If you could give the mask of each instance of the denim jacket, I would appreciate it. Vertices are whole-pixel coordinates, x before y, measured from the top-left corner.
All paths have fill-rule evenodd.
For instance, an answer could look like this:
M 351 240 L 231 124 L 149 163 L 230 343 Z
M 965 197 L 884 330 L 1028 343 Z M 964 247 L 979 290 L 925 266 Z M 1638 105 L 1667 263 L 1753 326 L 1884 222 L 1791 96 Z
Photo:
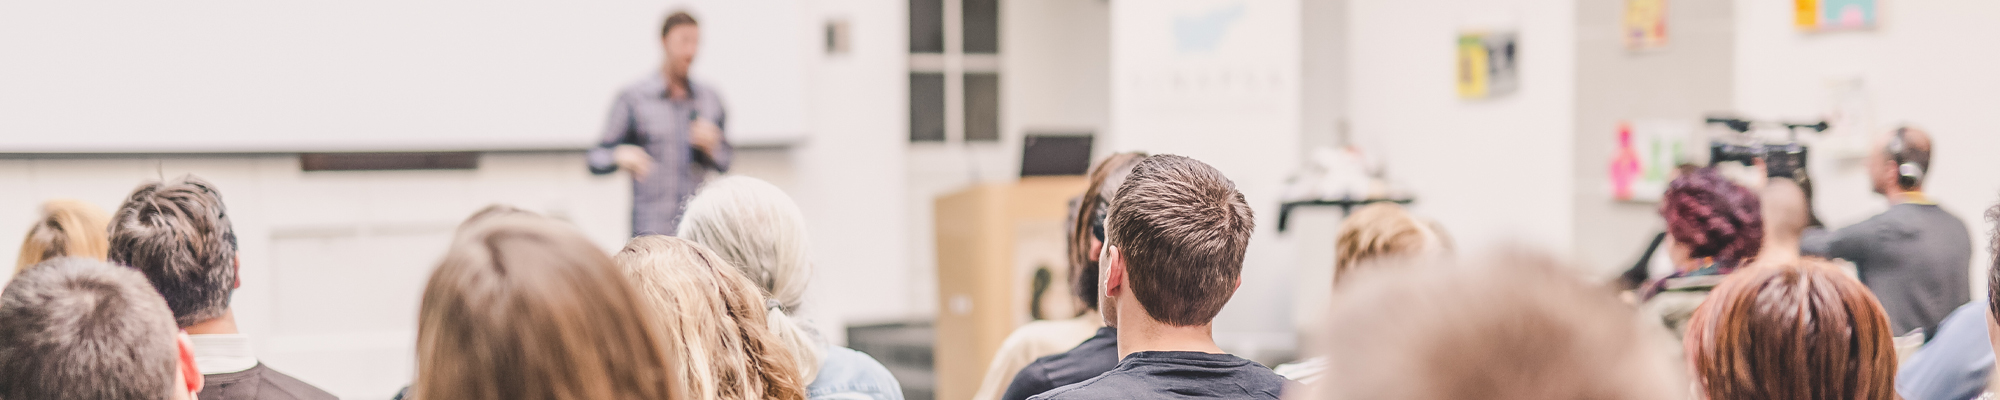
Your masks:
M 823 349 L 824 355 L 817 377 L 806 387 L 808 400 L 904 400 L 900 384 L 883 365 L 867 354 L 839 346 L 826 345 Z

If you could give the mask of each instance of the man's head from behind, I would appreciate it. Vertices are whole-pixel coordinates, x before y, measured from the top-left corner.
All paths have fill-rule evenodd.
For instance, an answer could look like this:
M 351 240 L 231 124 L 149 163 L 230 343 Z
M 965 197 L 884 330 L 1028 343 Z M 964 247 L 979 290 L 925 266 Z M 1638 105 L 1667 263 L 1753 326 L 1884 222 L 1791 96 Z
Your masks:
M 1773 178 L 1759 191 L 1759 200 L 1764 228 L 1764 242 L 1762 258 L 1780 252 L 1790 253 L 1795 252 L 1804 230 L 1811 225 L 1810 203 L 1801 186 L 1798 182 L 1788 178 Z
M 1986 220 L 1991 225 L 1989 251 L 1993 258 L 1990 264 L 1988 288 L 1988 303 L 1989 309 L 1987 315 L 1989 338 L 1996 348 L 2000 348 L 2000 203 L 1996 205 L 1986 211 Z M 2000 360 L 1996 360 L 1996 367 L 2000 367 Z
M 228 310 L 230 295 L 237 285 L 237 242 L 228 214 L 214 185 L 197 177 L 187 176 L 175 180 L 141 184 L 125 201 L 112 218 L 109 260 L 140 270 L 167 301 L 178 325 L 183 328 L 222 316 Z
M 1211 166 L 1186 157 L 1171 155 L 1151 156 L 1137 164 L 1112 201 L 1106 224 L 1107 242 L 1103 290 L 1107 299 L 1131 295 L 1150 319 L 1172 326 L 1206 326 L 1220 311 L 1238 287 L 1243 258 L 1254 226 L 1253 213 L 1232 182 Z M 1120 315 L 1134 315 L 1133 310 L 1120 309 Z
M 1902 127 L 1879 136 L 1875 142 L 1877 151 L 1871 152 L 1866 164 L 1875 192 L 1885 194 L 1896 192 L 1921 190 L 1923 182 L 1930 171 L 1933 145 L 1931 136 L 1925 130 L 1909 127 Z
M 186 368 L 193 365 L 188 345 L 177 338 L 177 329 L 164 301 L 138 272 L 99 261 L 71 257 L 51 260 L 23 272 L 8 284 L 0 301 L 0 351 L 0 399 L 141 399 L 184 398 L 200 384 L 185 381 L 201 377 Z

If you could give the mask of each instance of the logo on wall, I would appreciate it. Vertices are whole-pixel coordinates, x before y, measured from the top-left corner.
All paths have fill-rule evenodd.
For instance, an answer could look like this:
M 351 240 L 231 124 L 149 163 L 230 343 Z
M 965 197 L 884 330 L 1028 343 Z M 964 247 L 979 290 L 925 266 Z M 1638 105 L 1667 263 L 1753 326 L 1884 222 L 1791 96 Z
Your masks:
M 1458 36 L 1456 77 L 1458 94 L 1461 99 L 1485 99 L 1507 95 L 1516 91 L 1519 85 L 1517 33 L 1509 31 L 1464 31 Z
M 1213 53 L 1221 44 L 1223 37 L 1245 14 L 1246 6 L 1240 2 L 1231 6 L 1216 9 L 1200 14 L 1176 16 L 1173 22 L 1173 34 L 1178 52 L 1186 54 L 1197 53 Z

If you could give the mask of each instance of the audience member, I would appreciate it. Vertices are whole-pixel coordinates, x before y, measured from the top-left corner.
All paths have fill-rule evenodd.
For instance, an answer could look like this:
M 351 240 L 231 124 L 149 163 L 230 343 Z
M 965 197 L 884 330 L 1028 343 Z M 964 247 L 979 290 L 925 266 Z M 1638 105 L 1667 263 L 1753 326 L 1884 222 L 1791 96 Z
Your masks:
M 1669 256 L 1677 272 L 1652 283 L 1641 297 L 1645 311 L 1658 317 L 1678 335 L 1686 331 L 1685 323 L 1714 287 L 1728 274 L 1758 254 L 1762 246 L 1764 226 L 1759 201 L 1750 191 L 1729 181 L 1712 169 L 1704 168 L 1684 174 L 1670 182 L 1659 209 L 1668 229 L 1667 239 Z
M 65 256 L 83 257 L 102 261 L 106 259 L 108 248 L 107 229 L 108 217 L 100 207 L 78 200 L 59 199 L 43 202 L 40 217 L 27 233 L 18 257 L 15 273 L 47 260 Z
M 1030 396 L 1096 376 L 1115 367 L 1118 361 L 1116 325 L 1107 323 L 1115 316 L 1115 310 L 1100 306 L 1098 297 L 1099 257 L 1104 235 L 1103 226 L 1109 202 L 1134 165 L 1147 156 L 1143 153 L 1117 153 L 1099 162 L 1089 173 L 1090 182 L 1074 208 L 1066 235 L 1070 269 L 1070 288 L 1085 312 L 1071 319 L 1032 322 L 1019 328 L 1006 339 L 996 354 L 973 400 L 1024 400 Z
M 1989 349 L 2000 350 L 2000 205 L 1995 205 L 1986 212 L 1985 217 L 1988 223 L 1993 225 L 1989 234 L 1990 240 L 1988 252 L 1992 257 L 1989 261 L 1988 277 L 1987 308 L 1985 315 L 1987 325 L 1985 330 L 1989 336 Z M 1991 380 L 1979 399 L 1988 400 L 1996 398 L 1994 388 L 2000 388 L 2000 384 L 1993 384 Z M 2000 379 L 2000 374 L 1994 374 L 1993 379 Z M 1995 360 L 2000 363 L 2000 358 Z
M 1640 293 L 1647 289 L 1646 285 L 1657 281 L 1657 277 L 1672 275 L 1676 268 L 1666 252 L 1659 251 L 1667 244 L 1668 233 L 1663 228 L 1654 235 L 1631 267 L 1614 280 L 1614 284 L 1619 290 Z M 1681 163 L 1667 174 L 1670 181 L 1700 171 L 1702 168 L 1693 164 Z
M 1348 216 L 1339 227 L 1335 244 L 1334 285 L 1337 289 L 1350 276 L 1361 272 L 1366 268 L 1376 268 L 1391 264 L 1398 265 L 1408 263 L 1416 258 L 1449 250 L 1443 235 L 1430 224 L 1410 214 L 1401 206 L 1391 203 L 1378 203 L 1360 208 Z M 1287 379 L 1304 384 L 1311 384 L 1318 380 L 1325 369 L 1327 361 L 1325 357 L 1313 357 L 1297 363 L 1280 365 L 1273 370 Z
M 681 238 L 651 235 L 632 239 L 614 258 L 639 291 L 641 299 L 652 305 L 667 345 L 679 356 L 679 379 L 686 383 L 692 400 L 805 400 L 805 385 L 793 355 L 766 324 L 767 303 L 758 287 L 736 269 L 707 248 Z
M 472 231 L 484 222 L 502 216 L 541 216 L 536 213 L 505 204 L 491 204 L 476 211 L 465 219 L 455 228 L 454 236 L 461 236 Z
M 419 400 L 490 399 L 678 399 L 683 397 L 673 354 L 648 307 L 611 258 L 573 228 L 555 220 L 529 215 L 505 215 L 489 218 L 458 237 L 431 276 L 423 295 L 418 318 L 417 377 L 412 393 Z
M 1986 311 L 1990 304 L 1986 298 L 1976 298 L 1951 312 L 1940 324 L 1934 338 L 1900 363 L 1896 378 L 1896 391 L 1906 400 L 1963 400 L 1976 398 L 1988 389 L 1993 377 L 1995 357 L 1987 325 Z M 2000 222 L 2000 206 L 1989 211 L 1989 222 Z
M 166 303 L 140 273 L 100 261 L 73 257 L 51 259 L 17 275 L 0 295 L 0 341 L 0 398 L 50 400 L 122 400 L 193 399 L 202 385 L 202 376 L 194 370 L 193 346 L 178 331 Z
M 1783 263 L 1762 263 L 1734 274 L 1720 284 L 1690 320 L 1684 343 L 1689 363 L 1695 373 L 1695 382 L 1706 399 L 1714 400 L 1893 400 L 1897 361 L 1888 319 L 1879 303 L 1864 285 L 1824 261 L 1802 260 Z
M 1348 275 L 1384 262 L 1409 261 L 1404 259 L 1433 255 L 1450 250 L 1450 240 L 1436 225 L 1410 214 L 1404 207 L 1391 203 L 1377 203 L 1360 208 L 1346 218 L 1339 227 L 1335 244 L 1334 285 L 1338 285 Z
M 807 386 L 807 396 L 811 399 L 849 399 L 902 400 L 901 386 L 884 366 L 866 354 L 833 345 L 807 326 L 790 316 L 800 308 L 812 273 L 812 265 L 808 260 L 808 235 L 803 217 L 791 198 L 778 188 L 756 178 L 733 176 L 710 182 L 690 201 L 676 235 L 706 246 L 752 279 L 775 304 L 767 313 L 768 325 L 794 354 Z
M 1920 329 L 1927 337 L 1935 334 L 1938 324 L 1953 309 L 1971 300 L 1968 266 L 1972 258 L 1971 237 L 1964 222 L 1930 200 L 1923 192 L 1924 179 L 1930 171 L 1932 140 L 1926 132 L 1911 128 L 1901 128 L 1877 139 L 1876 146 L 1883 151 L 1871 152 L 1866 163 L 1874 190 L 1893 204 L 1888 210 L 1876 216 L 1819 238 L 1820 244 L 1804 246 L 1810 249 L 1825 249 L 1819 256 L 1843 259 L 1854 263 L 1860 279 L 1878 296 L 1892 323 L 1894 334 L 1903 335 Z
M 1770 179 L 1759 192 L 1760 211 L 1764 224 L 1764 240 L 1757 258 L 1758 262 L 1790 262 L 1800 258 L 1800 242 L 1812 222 L 1810 206 L 1802 188 L 1797 182 L 1788 178 L 1776 177 Z
M 1661 344 L 1668 340 L 1664 333 L 1635 322 L 1633 311 L 1605 288 L 1582 281 L 1545 256 L 1504 254 L 1455 262 L 1425 262 L 1412 267 L 1370 270 L 1342 283 L 1342 289 L 1335 293 L 1322 354 L 1328 354 L 1327 369 L 1318 383 L 1308 387 L 1321 400 L 1461 400 L 1681 400 L 1689 398 L 1681 365 Z
M 202 391 L 210 399 L 334 399 L 333 395 L 263 365 L 254 355 L 249 338 L 239 332 L 230 303 L 232 293 L 240 286 L 238 244 L 227 209 L 214 185 L 197 177 L 187 176 L 172 181 L 144 183 L 129 195 L 112 218 L 108 260 L 140 270 L 163 296 L 179 327 L 191 335 L 197 366 L 207 382 Z
M 1214 343 L 1212 322 L 1240 285 L 1243 258 L 1255 225 L 1252 211 L 1231 181 L 1209 165 L 1182 156 L 1160 155 L 1143 159 L 1117 191 L 1108 212 L 1100 288 L 1103 299 L 1117 309 L 1118 344 L 1122 359 L 1116 368 L 1099 376 L 1030 397 L 1057 400 L 1202 397 L 1207 398 L 1276 399 L 1286 381 L 1259 363 L 1225 353 Z
M 1904 400 L 1960 400 L 1973 399 L 1988 389 L 1995 365 L 1995 354 L 1991 344 L 1985 315 L 1990 303 L 1984 298 L 1970 302 L 1954 311 L 1940 324 L 1937 336 L 1915 353 L 1900 363 L 1896 378 L 1896 391 Z
M 454 230 L 454 240 L 475 231 L 484 222 L 503 216 L 516 216 L 539 217 L 539 214 L 509 205 L 508 204 L 491 204 L 476 211 L 461 222 Z M 396 395 L 391 397 L 392 400 L 406 400 L 414 398 L 411 394 L 412 385 L 405 385 Z

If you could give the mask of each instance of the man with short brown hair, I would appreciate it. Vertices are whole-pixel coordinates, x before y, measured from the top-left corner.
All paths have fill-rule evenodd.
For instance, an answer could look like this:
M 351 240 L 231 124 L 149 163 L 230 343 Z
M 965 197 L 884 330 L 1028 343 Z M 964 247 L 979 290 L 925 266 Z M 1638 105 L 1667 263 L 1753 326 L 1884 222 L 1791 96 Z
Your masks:
M 159 294 L 137 272 L 101 261 L 65 256 L 34 265 L 8 283 L 0 300 L 0 333 L 0 398 L 56 400 L 129 400 L 190 399 L 202 385 L 202 376 L 194 372 L 192 344 L 174 327 L 173 316 Z
M 141 271 L 163 297 L 177 325 L 191 336 L 196 365 L 206 382 L 202 390 L 205 399 L 332 399 L 336 397 L 304 382 L 268 368 L 255 358 L 248 338 L 239 331 L 229 302 L 234 290 L 240 286 L 237 240 L 228 213 L 214 185 L 198 177 L 188 176 L 165 182 L 150 182 L 140 185 L 115 212 L 111 222 L 109 260 Z
M 1212 321 L 1240 285 L 1242 264 L 1254 223 L 1254 215 L 1232 182 L 1207 164 L 1183 156 L 1159 155 L 1142 160 L 1115 194 L 1106 224 L 1107 240 L 1101 262 L 1101 303 L 1117 306 L 1118 343 L 1121 360 L 1117 368 L 1097 377 L 1038 395 L 1032 399 L 1069 400 L 1142 398 L 1194 398 L 1277 399 L 1285 380 L 1261 364 L 1225 353 L 1213 342 Z

